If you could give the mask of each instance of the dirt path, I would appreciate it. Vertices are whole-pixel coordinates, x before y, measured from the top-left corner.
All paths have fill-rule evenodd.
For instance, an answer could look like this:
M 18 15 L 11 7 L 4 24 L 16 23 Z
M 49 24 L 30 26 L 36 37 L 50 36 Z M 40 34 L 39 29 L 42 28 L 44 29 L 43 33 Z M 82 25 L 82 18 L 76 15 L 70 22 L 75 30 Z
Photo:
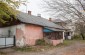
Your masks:
M 29 52 L 31 53 L 25 52 L 10 52 L 6 55 L 85 55 L 85 43 L 78 42 L 74 42 L 76 43 L 69 46 L 61 48 L 56 48 L 49 51 L 39 52 Z

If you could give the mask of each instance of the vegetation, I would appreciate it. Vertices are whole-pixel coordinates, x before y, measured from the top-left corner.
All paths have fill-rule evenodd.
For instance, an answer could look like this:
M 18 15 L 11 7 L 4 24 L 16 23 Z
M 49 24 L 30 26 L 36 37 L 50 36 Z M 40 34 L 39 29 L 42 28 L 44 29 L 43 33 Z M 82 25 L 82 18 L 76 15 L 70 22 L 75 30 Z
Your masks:
M 48 44 L 42 39 L 40 39 L 36 41 L 36 45 L 34 46 L 28 46 L 21 48 L 13 48 L 17 51 L 21 51 L 28 52 L 35 52 L 39 51 L 37 52 L 42 51 L 48 50 L 54 47 L 54 46 Z
M 14 19 L 16 14 L 18 12 L 16 11 L 11 7 L 6 4 L 7 3 L 0 2 L 0 22 L 4 24 L 9 21 L 11 21 L 13 20 L 12 15 L 13 15 Z M 11 19 L 12 20 L 10 20 L 10 19 Z
M 72 39 L 75 40 L 82 40 L 82 39 L 81 35 L 74 35 Z
M 28 46 L 28 47 L 17 48 L 13 48 L 17 51 L 27 52 L 32 51 L 37 51 L 31 47 Z
M 36 46 L 31 46 L 19 48 L 15 48 L 13 49 L 17 51 L 28 52 L 37 52 L 44 51 L 54 48 L 54 46 L 49 45 L 45 45 L 39 46 L 40 45 Z
M 58 48 L 59 47 L 64 47 L 69 46 L 75 42 L 74 40 L 64 40 L 64 42 L 60 44 L 59 44 L 56 46 L 54 46 Z
M 85 23 L 83 22 L 78 22 L 78 20 L 76 26 L 75 24 L 76 28 L 75 32 L 79 34 L 80 36 L 80 38 L 81 36 L 84 41 L 85 39 L 85 24 L 84 26 Z
M 44 39 L 40 39 L 36 41 L 36 45 L 46 45 L 47 44 Z
M 17 20 L 16 15 L 18 12 L 6 3 L 5 3 L 2 1 L 0 1 L 0 28 L 2 26 L 11 25 L 13 23 L 10 23 L 14 21 Z
M 64 47 L 69 46 L 75 42 L 74 40 L 65 40 L 64 43 L 60 44 L 56 46 L 48 45 L 50 44 L 45 44 L 46 43 L 42 40 L 38 40 L 38 44 L 35 46 L 31 46 L 20 48 L 13 48 L 17 51 L 28 52 L 36 52 L 49 50 L 51 49 Z M 44 44 L 41 44 L 42 43 L 44 42 Z
M 77 39 L 73 39 L 73 40 L 64 40 L 64 42 L 54 47 L 61 48 L 61 47 L 67 47 L 67 46 L 71 46 L 72 44 L 75 44 L 77 41 L 78 43 L 85 43 L 85 40 L 82 40 L 82 39 L 81 40 L 79 36 L 77 36 L 78 38 L 75 37 Z M 79 39 L 78 38 L 79 38 Z
M 84 0 L 72 0 L 72 3 L 71 0 L 46 0 L 48 1 L 44 0 L 45 5 L 43 5 L 43 6 L 48 13 L 52 13 L 50 15 L 54 17 L 58 17 L 63 19 L 72 20 L 73 23 L 74 21 L 74 23 L 70 25 L 76 26 L 78 26 L 74 29 L 78 30 L 75 32 L 79 32 L 78 35 L 79 33 L 84 41 L 85 37 L 84 35 L 85 33 L 85 6 L 84 2 L 85 2 Z M 74 24 L 75 22 L 75 25 Z
M 0 1 L 5 3 L 9 5 L 11 7 L 15 9 L 19 7 L 20 5 L 21 4 L 26 5 L 24 4 L 28 1 L 26 0 L 0 0 Z
M 47 12 L 52 13 L 50 14 L 54 17 L 61 17 L 63 19 L 69 19 L 76 20 L 80 19 L 80 20 L 84 21 L 85 17 L 84 12 L 85 14 L 84 10 L 85 12 L 85 7 L 84 3 L 85 1 L 77 0 L 74 1 L 74 0 L 73 1 L 72 3 L 70 0 L 46 0 L 48 1 L 44 0 L 44 4 L 46 5 L 43 5 L 43 6 Z M 82 10 L 79 9 L 80 7 L 81 9 Z
M 6 53 L 2 52 L 0 52 L 0 55 L 6 55 Z
M 25 1 L 17 0 L 18 1 L 10 0 L 4 0 L 6 1 L 2 0 L 0 2 L 0 28 L 1 26 L 5 26 L 8 25 L 6 26 L 11 25 L 12 22 L 17 23 L 14 21 L 17 21 L 16 15 L 18 12 L 16 9 L 17 7 L 18 9 L 19 5 L 23 3 L 23 4 L 27 1 L 23 0 Z
M 56 46 L 48 45 L 49 44 L 43 45 L 30 46 L 21 48 L 14 48 L 14 50 L 24 52 L 36 52 L 45 51 L 57 48 L 61 48 L 69 46 L 76 43 L 77 42 L 81 43 L 85 43 L 85 40 L 64 40 L 64 42 Z
M 14 8 L 14 6 L 18 7 L 16 6 L 17 4 L 18 6 L 17 1 L 9 0 L 0 0 L 0 1 L 5 3 L 8 4 L 10 5 L 8 6 L 13 6 Z

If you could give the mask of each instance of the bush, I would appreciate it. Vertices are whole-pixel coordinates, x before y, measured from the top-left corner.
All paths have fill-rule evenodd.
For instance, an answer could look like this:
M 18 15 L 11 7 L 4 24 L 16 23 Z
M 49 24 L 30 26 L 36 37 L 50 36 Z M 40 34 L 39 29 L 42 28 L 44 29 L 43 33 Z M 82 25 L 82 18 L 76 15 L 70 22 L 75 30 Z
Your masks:
M 36 45 L 46 45 L 46 43 L 44 39 L 40 39 L 36 41 Z
M 81 35 L 74 35 L 72 39 L 74 39 L 78 40 L 82 39 Z

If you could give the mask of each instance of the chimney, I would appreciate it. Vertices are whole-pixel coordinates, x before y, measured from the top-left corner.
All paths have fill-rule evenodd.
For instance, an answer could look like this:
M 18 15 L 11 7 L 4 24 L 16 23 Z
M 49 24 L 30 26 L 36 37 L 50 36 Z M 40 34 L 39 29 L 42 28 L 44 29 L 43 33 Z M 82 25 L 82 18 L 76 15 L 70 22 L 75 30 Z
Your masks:
M 38 17 L 41 17 L 41 14 L 37 14 Z
M 52 18 L 49 18 L 49 21 L 52 21 Z
M 31 11 L 28 11 L 28 15 L 31 15 Z

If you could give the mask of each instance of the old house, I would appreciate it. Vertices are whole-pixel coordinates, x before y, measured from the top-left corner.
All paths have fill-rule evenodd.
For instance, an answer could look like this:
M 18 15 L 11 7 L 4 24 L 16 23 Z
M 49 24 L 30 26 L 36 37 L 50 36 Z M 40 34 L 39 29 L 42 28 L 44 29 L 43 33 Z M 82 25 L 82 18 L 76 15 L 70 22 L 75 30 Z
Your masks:
M 65 39 L 71 39 L 74 33 L 74 27 L 71 20 L 66 20 L 56 19 L 52 21 L 56 24 L 62 25 L 61 26 L 65 29 L 64 34 Z
M 47 37 L 48 40 L 49 38 L 51 42 L 50 43 L 54 45 L 56 45 L 62 42 L 63 42 L 63 30 L 64 30 L 62 26 L 55 24 L 52 22 L 48 21 L 48 20 L 41 17 L 40 15 L 36 16 L 32 15 L 30 10 L 29 12 L 28 10 L 28 13 L 26 13 L 20 12 L 17 16 L 18 20 L 20 21 L 19 24 L 8 27 L 2 28 L 1 27 L 2 32 L 1 30 L 0 34 L 3 32 L 4 32 L 3 35 L 8 35 L 10 29 L 11 36 L 12 34 L 15 38 L 15 42 L 13 39 L 12 42 L 13 40 L 12 44 L 16 43 L 15 44 L 15 45 L 20 47 L 25 46 L 31 46 L 36 44 L 36 40 L 40 39 L 44 39 L 42 38 Z M 0 45 L 3 44 L 3 42 L 2 44 L 0 39 Z M 9 41 L 7 43 L 11 41 L 11 39 L 9 39 Z M 3 30 L 2 29 L 7 29 L 3 31 Z

